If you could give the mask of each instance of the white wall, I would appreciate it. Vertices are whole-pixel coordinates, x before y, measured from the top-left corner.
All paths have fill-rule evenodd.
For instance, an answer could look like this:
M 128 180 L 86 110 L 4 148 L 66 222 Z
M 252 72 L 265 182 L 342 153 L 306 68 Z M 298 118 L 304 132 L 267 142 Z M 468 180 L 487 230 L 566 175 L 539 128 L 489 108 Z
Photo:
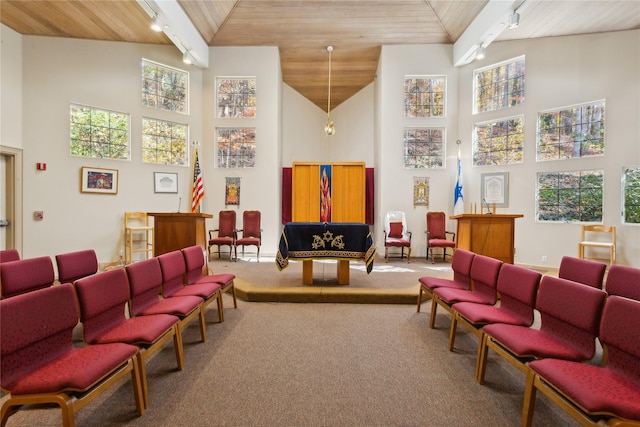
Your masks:
M 22 89 L 23 85 L 22 76 L 22 51 L 21 36 L 11 29 L 3 25 L 0 25 L 0 92 L 1 96 L 0 105 L 1 116 L 0 125 L 0 144 L 17 148 L 22 148 L 22 131 L 21 127 L 22 119 Z

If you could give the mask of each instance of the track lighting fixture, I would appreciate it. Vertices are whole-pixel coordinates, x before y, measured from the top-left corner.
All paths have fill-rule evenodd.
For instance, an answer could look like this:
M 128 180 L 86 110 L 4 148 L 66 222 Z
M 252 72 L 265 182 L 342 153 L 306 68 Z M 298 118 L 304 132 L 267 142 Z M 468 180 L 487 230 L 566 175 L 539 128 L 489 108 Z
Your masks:
M 156 15 L 151 25 L 151 29 L 155 32 L 162 32 L 163 30 L 163 25 L 158 16 Z
M 184 64 L 191 65 L 193 62 L 193 58 L 189 51 L 185 51 L 183 55 L 183 62 Z
M 511 29 L 517 28 L 519 25 L 520 16 L 518 12 L 514 12 L 514 13 L 510 15 L 508 23 L 508 28 Z
M 476 59 L 480 60 L 485 58 L 485 48 L 481 45 L 477 48 L 476 53 Z

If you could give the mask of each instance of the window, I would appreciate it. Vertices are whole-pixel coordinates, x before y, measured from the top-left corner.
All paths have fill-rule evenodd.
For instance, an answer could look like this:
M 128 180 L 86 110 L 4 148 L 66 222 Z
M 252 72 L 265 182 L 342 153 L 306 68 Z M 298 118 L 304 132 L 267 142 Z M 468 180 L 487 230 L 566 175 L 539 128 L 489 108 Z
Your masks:
M 479 113 L 503 109 L 515 106 L 524 103 L 525 97 L 525 61 L 524 56 L 513 60 L 496 65 L 483 69 L 474 71 L 474 113 Z
M 623 193 L 622 197 L 623 203 L 623 223 L 632 224 L 640 224 L 640 166 L 638 167 L 627 167 L 623 168 L 622 181 L 622 189 Z
M 604 101 L 600 101 L 541 113 L 538 116 L 538 138 L 537 161 L 543 161 L 604 155 L 605 105 Z
M 520 116 L 499 121 L 495 121 L 477 124 L 474 125 L 474 166 L 501 165 L 518 163 L 522 163 L 523 159 L 524 135 L 524 118 Z
M 142 64 L 142 102 L 144 106 L 162 110 L 181 113 L 188 114 L 188 82 L 189 76 L 188 72 L 143 59 Z
M 445 153 L 445 143 L 444 136 L 445 132 L 444 128 L 406 128 L 404 132 L 404 160 L 405 168 L 427 169 L 434 168 L 442 168 L 444 163 Z
M 218 148 L 217 155 L 217 166 L 221 168 L 250 168 L 255 167 L 255 128 L 219 128 L 217 131 L 217 144 Z
M 148 118 L 143 118 L 142 123 L 142 162 L 147 163 L 184 166 L 188 164 L 187 138 L 188 134 L 188 129 L 187 125 Z
M 70 151 L 72 156 L 116 159 L 125 160 L 129 159 L 129 114 L 98 109 L 90 107 L 72 104 L 70 110 Z
M 592 222 L 601 222 L 603 214 L 603 180 L 604 174 L 602 170 L 590 170 L 586 171 L 578 171 L 538 173 L 537 178 L 537 221 Z
M 256 115 L 256 78 L 238 79 L 217 78 L 217 117 L 222 118 L 254 118 Z
M 446 76 L 415 76 L 417 77 L 406 76 L 404 82 L 404 89 L 405 105 L 404 118 L 432 117 L 445 117 L 445 92 Z

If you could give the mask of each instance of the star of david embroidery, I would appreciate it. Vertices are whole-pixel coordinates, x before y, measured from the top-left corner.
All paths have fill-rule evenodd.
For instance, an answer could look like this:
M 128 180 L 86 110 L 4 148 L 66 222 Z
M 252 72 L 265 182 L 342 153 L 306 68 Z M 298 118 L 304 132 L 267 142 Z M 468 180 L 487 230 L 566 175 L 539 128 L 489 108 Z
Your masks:
M 328 230 L 324 233 L 323 237 L 325 241 L 329 241 L 333 240 L 333 233 L 330 231 Z

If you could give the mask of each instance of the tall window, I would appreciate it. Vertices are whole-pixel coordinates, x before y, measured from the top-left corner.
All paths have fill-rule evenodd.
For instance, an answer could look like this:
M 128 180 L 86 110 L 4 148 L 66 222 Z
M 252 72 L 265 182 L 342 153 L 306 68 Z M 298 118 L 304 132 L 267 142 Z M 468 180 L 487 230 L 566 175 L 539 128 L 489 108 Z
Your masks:
M 623 168 L 622 181 L 622 193 L 623 205 L 623 223 L 632 224 L 640 224 L 640 166 L 636 167 L 627 167 Z
M 475 166 L 500 165 L 518 163 L 522 163 L 523 159 L 524 135 L 524 118 L 521 116 L 508 119 L 477 124 L 474 125 L 474 154 L 473 161 Z
M 254 118 L 256 115 L 256 78 L 237 79 L 217 78 L 217 117 L 222 118 Z
M 405 168 L 420 168 L 424 169 L 435 168 L 442 168 L 444 163 L 445 151 L 444 128 L 406 128 L 404 132 L 404 158 Z
M 184 166 L 188 164 L 188 155 L 187 146 L 188 129 L 188 125 L 148 118 L 143 118 L 142 123 L 142 159 L 144 163 L 149 163 Z
M 503 109 L 515 106 L 524 103 L 525 97 L 525 61 L 524 57 L 520 57 L 513 60 L 486 68 L 474 71 L 474 113 L 479 113 Z
M 404 94 L 405 102 L 404 117 L 408 118 L 431 117 L 445 117 L 445 100 L 446 76 L 406 76 L 404 82 Z
M 128 160 L 129 156 L 129 118 L 128 114 L 99 109 L 91 107 L 72 104 L 70 108 L 70 154 L 74 156 Z
M 188 72 L 143 59 L 142 64 L 142 102 L 144 106 L 169 111 L 188 114 L 188 84 L 189 76 Z
M 221 168 L 251 168 L 255 167 L 255 128 L 219 128 L 217 131 L 217 166 Z
M 542 161 L 604 155 L 605 115 L 605 101 L 590 103 L 539 113 L 538 118 L 538 139 L 537 160 Z
M 585 171 L 577 171 L 538 173 L 537 178 L 537 221 L 586 222 L 601 222 L 603 215 L 603 180 L 604 174 L 602 170 L 589 170 Z

